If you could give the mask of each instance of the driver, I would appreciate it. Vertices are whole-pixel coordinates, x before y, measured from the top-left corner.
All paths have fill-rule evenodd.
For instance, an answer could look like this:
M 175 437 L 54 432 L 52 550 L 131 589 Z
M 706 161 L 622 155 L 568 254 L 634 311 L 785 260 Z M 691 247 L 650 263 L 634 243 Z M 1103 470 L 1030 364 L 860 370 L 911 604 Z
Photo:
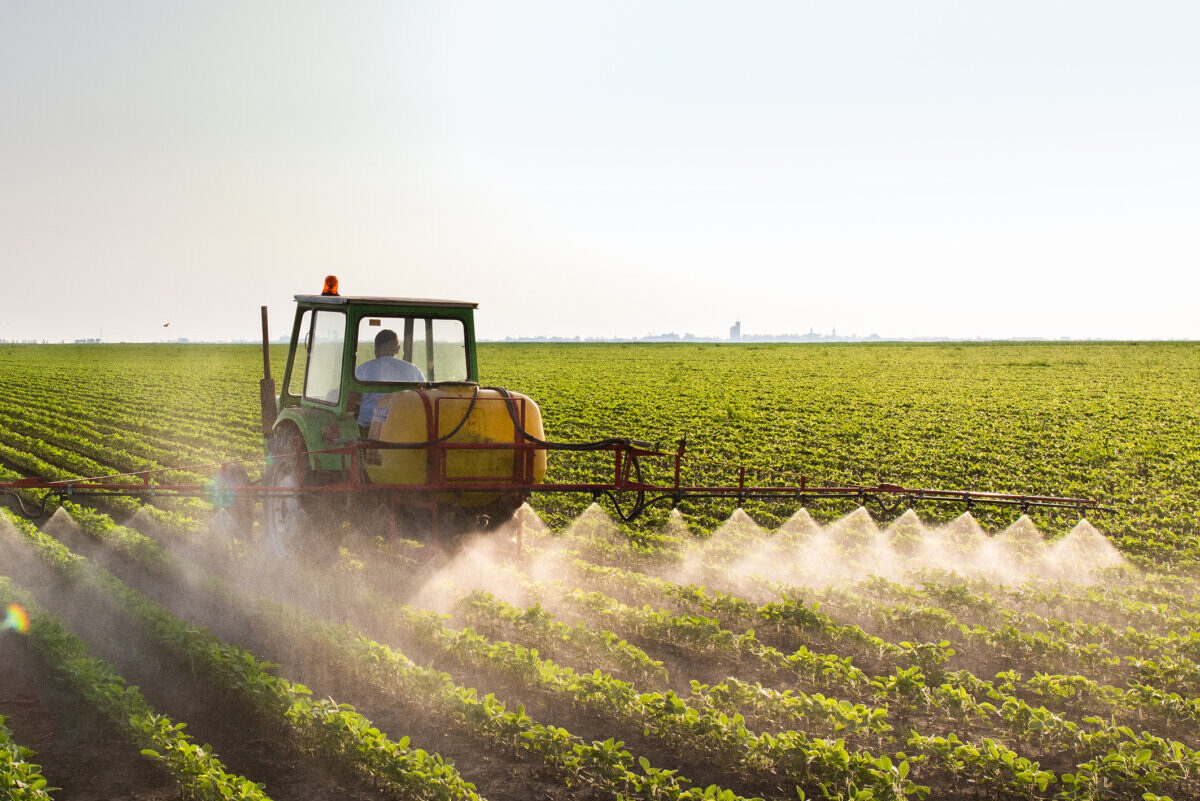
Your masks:
M 426 381 L 421 370 L 414 364 L 396 357 L 399 350 L 399 340 L 397 334 L 389 329 L 384 329 L 376 335 L 374 345 L 375 358 L 358 365 L 355 370 L 355 379 L 364 382 L 388 382 L 421 383 Z M 357 421 L 365 436 L 369 429 L 378 400 L 388 393 L 363 393 Z

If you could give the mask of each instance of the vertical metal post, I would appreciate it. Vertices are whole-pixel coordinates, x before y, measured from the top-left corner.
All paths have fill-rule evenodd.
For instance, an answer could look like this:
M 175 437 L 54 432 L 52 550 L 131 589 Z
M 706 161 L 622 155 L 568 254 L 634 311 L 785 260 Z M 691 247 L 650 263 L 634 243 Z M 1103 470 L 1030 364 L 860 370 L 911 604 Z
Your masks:
M 412 317 L 404 317 L 403 340 L 403 346 L 402 357 L 404 361 L 412 362 L 413 356 L 414 321 Z
M 674 488 L 677 493 L 680 487 L 681 473 L 681 463 L 686 446 L 686 439 L 681 439 L 678 443 L 677 449 L 674 462 Z
M 261 316 L 262 337 L 264 345 L 263 350 L 263 370 L 264 378 L 271 378 L 269 345 L 268 306 L 260 306 Z
M 433 318 L 426 318 L 425 323 L 425 335 L 428 373 L 427 380 L 431 382 L 436 381 L 435 354 L 433 336 Z
M 275 382 L 271 375 L 269 345 L 268 307 L 262 305 L 261 310 L 262 340 L 263 370 L 263 378 L 260 382 L 260 402 L 262 433 L 265 438 L 269 438 L 274 428 L 278 413 Z

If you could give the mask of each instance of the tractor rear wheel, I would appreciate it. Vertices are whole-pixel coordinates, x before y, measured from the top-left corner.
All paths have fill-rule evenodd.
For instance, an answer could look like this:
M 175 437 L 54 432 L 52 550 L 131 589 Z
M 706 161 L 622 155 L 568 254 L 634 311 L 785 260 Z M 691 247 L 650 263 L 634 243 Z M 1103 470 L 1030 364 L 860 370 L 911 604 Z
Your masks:
M 309 483 L 310 471 L 302 437 L 294 427 L 289 425 L 278 428 L 272 435 L 269 447 L 270 460 L 265 483 L 274 491 L 266 496 L 263 503 L 266 546 L 275 556 L 295 555 L 306 536 L 307 516 L 301 501 L 301 488 Z
M 317 565 L 327 564 L 336 560 L 339 550 L 337 516 L 326 494 L 303 491 L 322 484 L 324 476 L 311 470 L 305 442 L 299 430 L 291 425 L 284 425 L 274 432 L 270 444 L 271 465 L 267 475 L 267 486 L 279 491 L 269 494 L 264 503 L 264 526 L 266 533 L 266 548 L 276 556 L 299 556 Z

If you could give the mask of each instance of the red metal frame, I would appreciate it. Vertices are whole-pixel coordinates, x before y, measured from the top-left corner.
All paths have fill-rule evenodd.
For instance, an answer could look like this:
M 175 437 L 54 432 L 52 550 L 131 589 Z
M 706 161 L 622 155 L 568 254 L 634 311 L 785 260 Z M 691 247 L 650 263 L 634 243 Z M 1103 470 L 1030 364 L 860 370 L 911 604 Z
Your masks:
M 737 486 L 684 485 L 681 480 L 685 443 L 681 442 L 673 456 L 673 483 L 655 484 L 640 480 L 640 459 L 669 456 L 662 451 L 622 441 L 596 447 L 590 452 L 613 452 L 613 476 L 610 482 L 582 483 L 532 483 L 533 459 L 537 450 L 566 450 L 561 446 L 526 441 L 516 432 L 512 443 L 441 442 L 433 445 L 355 441 L 318 452 L 345 456 L 349 461 L 345 481 L 300 487 L 304 493 L 388 493 L 390 505 L 429 509 L 436 537 L 438 510 L 442 494 L 469 492 L 519 493 L 523 500 L 535 493 L 578 493 L 611 497 L 623 519 L 632 520 L 653 504 L 676 504 L 689 499 L 732 499 L 740 505 L 748 500 L 793 501 L 802 507 L 810 501 L 842 499 L 883 502 L 882 497 L 894 498 L 893 508 L 901 502 L 952 502 L 1004 506 L 1074 509 L 1080 511 L 1112 511 L 1094 500 L 1068 497 L 905 487 L 888 483 L 869 485 L 813 486 L 804 475 L 797 486 L 748 486 L 745 466 L 739 467 Z M 105 477 L 50 481 L 33 477 L 0 484 L 0 489 L 46 489 L 68 498 L 74 495 L 129 495 L 141 497 L 209 495 L 214 489 L 260 497 L 295 492 L 257 484 L 158 484 L 152 478 L 154 471 L 116 475 L 111 479 L 138 477 L 140 482 L 114 483 Z M 429 451 L 426 484 L 375 484 L 367 482 L 362 468 L 364 451 L 418 448 Z M 449 452 L 468 450 L 516 451 L 512 479 L 502 481 L 468 477 L 450 478 L 445 474 Z M 626 514 L 619 507 L 619 497 L 634 497 L 634 507 Z

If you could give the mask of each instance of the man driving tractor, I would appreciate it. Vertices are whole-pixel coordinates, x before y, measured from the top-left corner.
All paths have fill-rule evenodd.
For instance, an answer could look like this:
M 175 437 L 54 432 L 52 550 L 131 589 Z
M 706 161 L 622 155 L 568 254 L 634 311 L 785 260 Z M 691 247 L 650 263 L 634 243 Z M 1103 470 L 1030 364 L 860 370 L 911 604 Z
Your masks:
M 400 348 L 398 335 L 393 330 L 383 329 L 376 335 L 374 343 L 375 358 L 356 366 L 355 371 L 356 380 L 367 382 L 407 382 L 418 383 L 425 382 L 425 376 L 417 366 L 396 356 Z M 389 393 L 363 393 L 357 420 L 363 436 L 368 436 L 375 409 L 379 399 Z

